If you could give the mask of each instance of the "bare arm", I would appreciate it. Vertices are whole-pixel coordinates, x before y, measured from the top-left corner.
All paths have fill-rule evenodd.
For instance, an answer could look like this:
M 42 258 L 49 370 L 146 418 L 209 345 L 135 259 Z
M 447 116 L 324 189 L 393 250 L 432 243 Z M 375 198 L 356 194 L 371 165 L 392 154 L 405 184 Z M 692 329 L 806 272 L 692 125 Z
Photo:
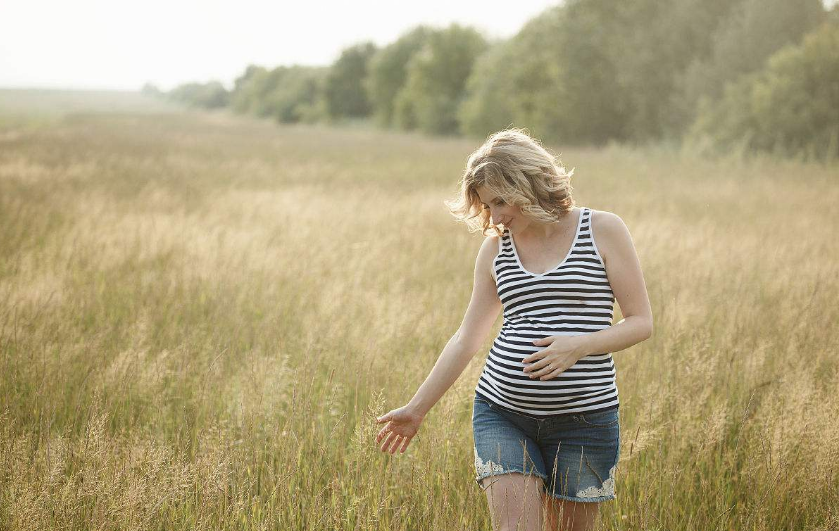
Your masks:
M 474 274 L 474 285 L 470 302 L 460 327 L 446 345 L 433 368 L 408 405 L 416 413 L 424 416 L 456 381 L 487 336 L 501 309 L 501 302 L 497 294 L 495 282 L 492 276 L 492 262 L 498 251 L 498 239 L 489 236 L 483 243 L 476 259 Z
M 651 337 L 653 329 L 653 317 L 650 303 L 638 256 L 628 229 L 620 217 L 609 212 L 598 212 L 596 217 L 592 219 L 592 229 L 598 249 L 604 262 L 608 279 L 614 295 L 624 317 L 620 322 L 604 330 L 580 336 L 582 357 L 586 355 L 620 351 L 645 340 Z
M 401 446 L 401 452 L 404 452 L 428 412 L 456 381 L 486 338 L 502 307 L 501 302 L 497 295 L 495 282 L 491 274 L 493 261 L 498 251 L 498 238 L 489 236 L 484 241 L 478 253 L 474 273 L 474 287 L 468 307 L 460 327 L 447 343 L 430 373 L 407 405 L 391 411 L 377 419 L 378 423 L 389 422 L 377 435 L 377 443 L 384 439 L 381 450 L 393 453 Z

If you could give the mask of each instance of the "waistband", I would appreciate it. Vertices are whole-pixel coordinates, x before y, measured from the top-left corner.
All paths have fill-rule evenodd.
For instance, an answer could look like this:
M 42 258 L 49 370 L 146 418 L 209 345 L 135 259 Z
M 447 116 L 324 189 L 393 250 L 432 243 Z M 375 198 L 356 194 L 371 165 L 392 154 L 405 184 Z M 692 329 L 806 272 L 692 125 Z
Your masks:
M 538 420 L 554 419 L 567 418 L 571 416 L 589 413 L 593 413 L 607 411 L 614 409 L 619 409 L 619 403 L 602 408 L 588 411 L 577 412 L 561 413 L 548 415 L 538 416 L 513 410 L 505 406 L 496 403 L 496 402 L 475 390 L 475 397 L 488 402 L 492 404 L 492 405 L 512 414 L 523 416 L 531 419 Z

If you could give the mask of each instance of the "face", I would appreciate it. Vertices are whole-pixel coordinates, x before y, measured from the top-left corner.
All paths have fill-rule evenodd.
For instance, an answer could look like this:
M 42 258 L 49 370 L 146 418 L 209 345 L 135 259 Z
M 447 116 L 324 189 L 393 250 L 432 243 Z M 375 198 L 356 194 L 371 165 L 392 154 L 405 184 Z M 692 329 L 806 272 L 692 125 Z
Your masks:
M 497 225 L 502 224 L 512 231 L 518 228 L 524 228 L 528 223 L 521 211 L 519 207 L 507 204 L 499 197 L 494 194 L 485 187 L 482 186 L 475 189 L 484 207 L 489 209 L 492 223 Z

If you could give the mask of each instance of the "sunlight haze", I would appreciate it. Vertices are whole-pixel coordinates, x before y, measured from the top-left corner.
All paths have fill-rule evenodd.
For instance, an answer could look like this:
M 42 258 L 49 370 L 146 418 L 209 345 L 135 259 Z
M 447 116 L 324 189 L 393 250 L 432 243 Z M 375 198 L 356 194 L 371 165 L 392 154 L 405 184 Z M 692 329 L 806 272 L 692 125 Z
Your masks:
M 524 0 L 515 4 L 440 0 L 412 3 L 365 0 L 349 2 L 255 2 L 191 1 L 169 2 L 151 0 L 140 3 L 86 0 L 69 3 L 43 0 L 15 0 L 0 7 L 0 87 L 27 87 L 136 90 L 149 81 L 166 91 L 181 83 L 217 79 L 230 86 L 250 63 L 269 67 L 296 64 L 329 66 L 338 56 L 343 48 L 368 39 L 380 46 L 393 42 L 399 35 L 420 23 L 442 27 L 454 22 L 475 27 L 492 39 L 513 36 L 525 22 L 558 1 Z

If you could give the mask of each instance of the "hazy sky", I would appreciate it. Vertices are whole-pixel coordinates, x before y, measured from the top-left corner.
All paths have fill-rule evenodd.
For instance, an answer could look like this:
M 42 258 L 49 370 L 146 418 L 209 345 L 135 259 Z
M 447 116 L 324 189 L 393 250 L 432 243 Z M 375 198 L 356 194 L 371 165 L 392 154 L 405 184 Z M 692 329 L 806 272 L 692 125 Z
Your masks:
M 137 90 L 147 81 L 167 90 L 180 83 L 217 79 L 229 85 L 251 63 L 270 67 L 295 64 L 328 65 L 336 59 L 343 48 L 365 39 L 382 46 L 389 43 L 420 22 L 441 27 L 453 22 L 476 27 L 489 37 L 507 37 L 517 32 L 526 21 L 559 1 L 537 0 L 518 0 L 514 2 L 491 2 L 472 0 L 429 0 L 410 2 L 378 0 L 273 2 L 205 0 L 132 0 L 0 0 L 0 87 L 101 88 Z

